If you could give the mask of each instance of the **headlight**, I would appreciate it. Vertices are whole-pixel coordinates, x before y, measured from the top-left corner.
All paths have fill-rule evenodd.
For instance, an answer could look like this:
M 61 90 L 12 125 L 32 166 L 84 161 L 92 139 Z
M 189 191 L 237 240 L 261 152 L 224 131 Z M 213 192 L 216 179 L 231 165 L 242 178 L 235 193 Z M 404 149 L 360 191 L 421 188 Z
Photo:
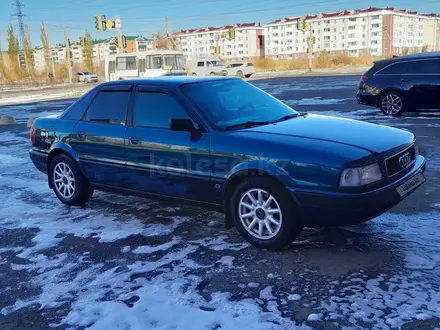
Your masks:
M 350 168 L 344 169 L 341 175 L 340 182 L 340 187 L 358 187 L 366 185 L 382 180 L 383 176 L 379 166 L 377 163 L 370 165 L 364 167 L 354 168 Z

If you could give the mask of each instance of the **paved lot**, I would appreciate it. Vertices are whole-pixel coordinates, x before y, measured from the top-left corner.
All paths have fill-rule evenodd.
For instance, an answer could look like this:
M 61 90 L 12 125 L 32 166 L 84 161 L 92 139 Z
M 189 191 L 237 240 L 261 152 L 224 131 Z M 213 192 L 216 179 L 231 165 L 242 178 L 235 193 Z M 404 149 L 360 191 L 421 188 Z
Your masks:
M 383 117 L 379 111 L 356 104 L 354 99 L 358 77 L 300 77 L 254 81 L 256 85 L 284 100 L 298 110 L 364 120 L 409 129 L 418 136 L 420 152 L 428 158 L 427 184 L 390 212 L 368 223 L 359 226 L 327 229 L 308 229 L 287 250 L 275 252 L 259 250 L 244 243 L 235 230 L 224 231 L 222 215 L 198 208 L 97 192 L 86 208 L 68 207 L 60 204 L 46 183 L 46 177 L 35 169 L 28 158 L 29 141 L 26 126 L 27 118 L 59 112 L 73 101 L 69 100 L 5 107 L 0 107 L 0 115 L 13 114 L 18 120 L 18 125 L 0 126 L 0 329 L 84 329 L 252 329 L 302 329 L 432 329 L 440 327 L 440 291 L 438 279 L 440 274 L 440 174 L 440 114 L 410 114 L 398 119 Z

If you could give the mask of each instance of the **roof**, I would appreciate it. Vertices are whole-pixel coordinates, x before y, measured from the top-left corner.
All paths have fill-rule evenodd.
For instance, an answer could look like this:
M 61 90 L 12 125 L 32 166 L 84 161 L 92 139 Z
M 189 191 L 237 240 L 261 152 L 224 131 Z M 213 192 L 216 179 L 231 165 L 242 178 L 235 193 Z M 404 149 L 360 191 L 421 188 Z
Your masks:
M 136 40 L 145 41 L 152 40 L 148 38 L 140 35 L 136 36 L 126 36 L 126 40 Z
M 217 31 L 228 30 L 229 28 L 240 29 L 261 28 L 262 28 L 261 24 L 259 23 L 239 23 L 237 24 L 220 26 L 216 27 L 207 27 L 192 29 L 181 30 L 181 31 L 176 34 L 186 34 L 197 33 L 212 32 Z
M 372 13 L 386 10 L 387 11 L 391 11 L 397 13 L 403 13 L 412 15 L 416 15 L 430 17 L 440 17 L 440 15 L 432 13 L 433 14 L 422 14 L 415 11 L 409 11 L 405 9 L 400 10 L 393 7 L 370 7 L 365 9 L 345 10 L 337 12 L 333 12 L 323 13 L 303 16 L 306 20 L 313 19 L 321 19 L 338 17 L 342 17 L 356 15 L 364 13 Z M 266 24 L 275 24 L 292 22 L 297 21 L 301 17 L 285 17 L 287 18 L 282 18 Z
M 376 61 L 376 63 L 380 63 L 397 62 L 410 60 L 414 59 L 425 58 L 440 58 L 440 51 L 436 51 L 438 52 L 426 52 L 422 53 L 410 54 L 402 56 L 397 56 L 392 58 Z
M 183 51 L 165 50 L 148 50 L 146 51 L 132 52 L 120 54 L 112 54 L 105 57 L 111 59 L 120 56 L 142 56 L 153 55 L 162 54 L 167 55 L 165 54 L 176 55 L 183 55 Z
M 235 77 L 205 77 L 183 76 L 161 76 L 163 77 L 132 79 L 122 80 L 107 82 L 103 83 L 103 85 L 107 85 L 134 84 L 148 84 L 165 85 L 169 85 L 178 86 L 191 83 L 197 83 L 213 81 L 232 80 L 241 80 L 241 78 Z

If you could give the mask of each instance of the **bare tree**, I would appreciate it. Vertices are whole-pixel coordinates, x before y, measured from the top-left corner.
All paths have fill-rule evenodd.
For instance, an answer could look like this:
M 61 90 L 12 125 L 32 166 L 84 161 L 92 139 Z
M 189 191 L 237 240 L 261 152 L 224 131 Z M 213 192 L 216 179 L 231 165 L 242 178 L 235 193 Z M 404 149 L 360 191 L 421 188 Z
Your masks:
M 85 66 L 88 71 L 93 72 L 93 41 L 89 32 L 86 32 L 85 37 L 84 57 L 85 61 Z
M 159 49 L 164 50 L 168 49 L 171 50 L 179 50 L 180 47 L 179 40 L 173 33 L 169 34 L 159 32 L 155 34 L 153 34 L 153 44 L 155 49 Z
M 7 74 L 4 62 L 3 53 L 1 46 L 1 41 L 2 39 L 1 34 L 1 30 L 0 33 L 0 75 L 1 80 L 6 80 L 7 76 Z
M 35 68 L 33 58 L 33 50 L 30 32 L 28 27 L 26 24 L 25 31 L 25 37 L 23 41 L 23 49 L 25 57 L 25 60 L 27 67 L 28 72 L 31 78 L 35 78 Z
M 45 59 L 51 57 L 50 50 L 49 36 L 48 33 L 47 29 L 44 24 L 43 22 L 40 29 L 40 39 L 42 43 L 44 52 L 44 55 Z M 46 71 L 45 69 L 46 72 L 50 70 L 49 65 L 46 61 L 46 67 L 45 65 Z

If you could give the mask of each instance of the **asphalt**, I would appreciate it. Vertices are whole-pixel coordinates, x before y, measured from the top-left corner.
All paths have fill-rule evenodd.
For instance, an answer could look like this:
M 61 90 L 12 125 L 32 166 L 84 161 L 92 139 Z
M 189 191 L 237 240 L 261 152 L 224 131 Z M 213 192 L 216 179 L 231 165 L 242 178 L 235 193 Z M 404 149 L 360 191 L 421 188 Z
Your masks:
M 173 325 L 173 319 L 183 306 L 188 309 L 188 315 L 202 315 L 194 319 L 190 329 L 232 329 L 230 324 L 240 325 L 244 329 L 290 329 L 294 327 L 320 329 L 434 329 L 440 327 L 440 290 L 438 281 L 440 270 L 440 174 L 440 113 L 409 113 L 400 118 L 387 118 L 376 109 L 356 104 L 355 95 L 359 76 L 339 77 L 298 77 L 257 80 L 254 84 L 286 102 L 299 111 L 352 118 L 407 129 L 416 134 L 420 151 L 428 160 L 427 183 L 389 212 L 367 223 L 357 226 L 305 230 L 298 240 L 285 250 L 276 252 L 260 250 L 246 244 L 234 229 L 226 231 L 223 226 L 223 215 L 200 208 L 98 192 L 85 208 L 72 208 L 61 205 L 47 186 L 46 178 L 33 167 L 28 158 L 29 143 L 26 122 L 29 117 L 58 113 L 74 100 L 66 100 L 0 107 L 0 115 L 13 114 L 17 120 L 17 125 L 0 126 L 0 329 L 80 329 L 90 326 L 113 329 L 184 328 L 182 318 Z M 225 322 L 228 315 L 235 323 Z M 215 321 L 205 321 L 212 314 Z M 111 303 L 117 304 L 114 310 L 109 307 Z M 139 328 L 134 326 L 137 317 Z

